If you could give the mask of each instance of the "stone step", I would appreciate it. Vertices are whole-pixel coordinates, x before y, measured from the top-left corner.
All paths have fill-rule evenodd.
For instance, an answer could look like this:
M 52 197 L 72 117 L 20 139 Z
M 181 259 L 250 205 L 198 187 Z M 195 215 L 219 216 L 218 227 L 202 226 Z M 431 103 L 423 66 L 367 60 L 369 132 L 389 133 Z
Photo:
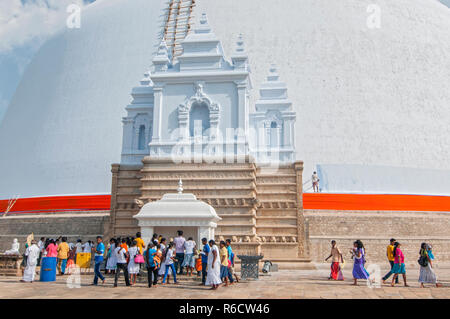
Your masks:
M 269 217 L 265 216 L 263 217 L 257 217 L 256 222 L 256 224 L 257 228 L 263 226 L 274 226 L 272 225 L 281 226 L 297 226 L 297 218 L 295 217 Z

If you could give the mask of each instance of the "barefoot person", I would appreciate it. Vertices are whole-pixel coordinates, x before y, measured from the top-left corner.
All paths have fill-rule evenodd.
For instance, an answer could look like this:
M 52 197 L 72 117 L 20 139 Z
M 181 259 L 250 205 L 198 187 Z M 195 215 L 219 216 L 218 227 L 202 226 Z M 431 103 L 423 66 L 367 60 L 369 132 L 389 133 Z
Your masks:
M 394 247 L 396 241 L 393 237 L 391 240 L 390 238 L 390 243 L 387 247 L 387 249 L 386 254 L 391 268 L 389 272 L 382 278 L 383 282 L 384 283 L 393 273 L 392 268 L 393 270 L 394 262 L 394 257 L 393 253 Z M 396 283 L 398 283 L 398 276 L 396 279 Z
M 230 265 L 228 268 L 230 282 L 234 283 L 233 282 L 233 274 L 237 283 L 238 281 L 239 283 L 239 279 L 236 272 L 235 273 L 234 264 L 234 259 L 235 255 L 233 251 L 232 250 L 231 243 L 231 239 L 226 239 L 226 245 L 227 247 L 230 264 Z
M 220 262 L 221 266 L 220 267 L 220 278 L 225 284 L 225 286 L 228 286 L 228 275 L 229 277 L 228 270 L 229 263 L 228 254 L 228 250 L 227 250 L 225 241 L 220 241 L 220 251 L 219 249 Z
M 352 257 L 354 260 L 354 264 L 352 273 L 354 281 L 353 285 L 357 286 L 357 280 L 360 279 L 364 279 L 369 280 L 369 275 L 364 266 L 365 262 L 365 251 L 363 243 L 359 240 L 358 240 L 354 242 L 354 247 L 350 252 L 352 253 Z
M 94 269 L 94 276 L 93 285 L 98 285 L 98 281 L 99 277 L 102 281 L 102 283 L 106 282 L 104 277 L 101 273 L 100 271 L 100 267 L 103 261 L 103 256 L 105 251 L 105 247 L 101 236 L 97 236 L 97 245 L 95 249 L 95 255 L 94 260 L 95 264 Z
M 330 277 L 327 279 L 332 280 L 330 279 L 337 280 L 344 280 L 341 270 L 340 266 L 340 262 L 344 263 L 343 262 L 343 259 L 342 254 L 337 246 L 336 241 L 332 239 L 331 244 L 331 250 L 330 254 L 325 260 L 326 262 L 330 258 L 332 258 L 331 269 Z
M 30 247 L 27 248 L 25 252 L 25 256 L 27 257 L 27 262 L 26 267 L 24 271 L 23 277 L 21 281 L 24 282 L 28 282 L 32 283 L 34 280 L 36 272 L 36 267 L 38 259 L 40 254 L 40 250 L 38 246 L 36 245 L 36 241 L 32 239 Z
M 208 254 L 208 263 L 207 268 L 208 270 L 205 285 L 209 286 L 213 286 L 212 287 L 213 290 L 217 289 L 222 282 L 221 283 L 220 276 L 220 267 L 221 265 L 219 255 L 219 250 L 217 246 L 216 245 L 214 240 L 210 240 L 209 243 L 210 248 L 210 252 Z
M 140 270 L 140 264 L 136 263 L 135 262 L 135 258 L 137 254 L 140 254 L 140 251 L 136 240 L 132 240 L 131 246 L 128 251 L 129 255 L 128 271 L 130 275 L 130 282 L 131 286 L 136 284 L 137 275 L 139 274 Z
M 187 241 L 184 244 L 185 253 L 183 262 L 182 267 L 186 267 L 186 272 L 188 276 L 192 276 L 193 271 L 195 267 L 194 251 L 196 248 L 196 243 L 193 239 L 192 237 L 189 237 Z
M 426 243 L 422 243 L 421 248 L 419 254 L 419 262 L 420 268 L 419 283 L 421 284 L 421 288 L 425 288 L 424 284 L 432 284 L 438 287 L 442 286 L 437 282 L 437 278 L 432 264 L 432 259 L 430 255 L 431 250 L 431 246 Z
M 394 245 L 393 256 L 394 254 L 394 265 L 393 270 L 394 276 L 392 280 L 391 286 L 393 287 L 395 284 L 395 279 L 397 279 L 399 274 L 402 274 L 404 282 L 404 287 L 408 287 L 406 279 L 406 272 L 404 260 L 405 260 L 404 255 L 400 248 L 401 248 L 401 244 L 397 241 Z
M 166 250 L 165 257 L 165 271 L 162 283 L 162 285 L 165 285 L 167 277 L 169 274 L 169 269 L 172 271 L 174 279 L 174 283 L 176 284 L 177 283 L 176 274 L 176 270 L 174 264 L 175 259 L 176 261 L 176 256 L 174 252 L 175 251 L 174 247 L 174 243 L 170 242 Z M 166 282 L 169 283 L 169 281 Z
M 320 180 L 318 176 L 316 171 L 314 171 L 312 177 L 312 181 L 313 191 L 315 192 L 319 192 L 319 182 Z

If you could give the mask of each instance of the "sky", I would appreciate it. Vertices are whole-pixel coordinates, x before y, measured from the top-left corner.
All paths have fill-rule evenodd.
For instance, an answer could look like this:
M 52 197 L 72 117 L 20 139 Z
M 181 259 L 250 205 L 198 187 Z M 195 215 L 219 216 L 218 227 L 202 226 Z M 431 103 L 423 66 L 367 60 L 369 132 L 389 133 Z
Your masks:
M 81 7 L 86 6 L 96 0 L 0 0 L 0 124 L 2 119 L 27 66 L 44 41 L 50 37 L 60 26 L 64 24 L 68 14 L 66 11 L 68 4 L 75 3 Z M 450 8 L 450 0 L 438 0 L 446 5 Z

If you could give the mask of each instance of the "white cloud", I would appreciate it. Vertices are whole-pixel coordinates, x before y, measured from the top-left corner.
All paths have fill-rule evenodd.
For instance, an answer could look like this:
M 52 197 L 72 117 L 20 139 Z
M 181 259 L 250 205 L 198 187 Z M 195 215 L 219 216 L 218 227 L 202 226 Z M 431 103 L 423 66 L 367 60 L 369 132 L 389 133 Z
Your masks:
M 31 0 L 26 1 L 20 0 L 7 0 L 5 1 L 0 1 L 0 52 L 8 51 L 15 47 L 20 46 L 33 39 L 41 39 L 43 40 L 64 25 L 65 21 L 69 14 L 66 12 L 67 6 L 73 3 L 84 6 L 84 0 Z

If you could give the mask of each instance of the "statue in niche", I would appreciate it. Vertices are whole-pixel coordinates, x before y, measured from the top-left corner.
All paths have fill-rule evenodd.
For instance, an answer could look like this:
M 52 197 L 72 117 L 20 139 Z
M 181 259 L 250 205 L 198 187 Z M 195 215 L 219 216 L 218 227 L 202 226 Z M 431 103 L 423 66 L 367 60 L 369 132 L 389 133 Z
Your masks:
M 16 237 L 13 241 L 12 245 L 10 250 L 5 251 L 5 254 L 12 255 L 19 255 L 20 243 L 19 243 L 17 238 Z

